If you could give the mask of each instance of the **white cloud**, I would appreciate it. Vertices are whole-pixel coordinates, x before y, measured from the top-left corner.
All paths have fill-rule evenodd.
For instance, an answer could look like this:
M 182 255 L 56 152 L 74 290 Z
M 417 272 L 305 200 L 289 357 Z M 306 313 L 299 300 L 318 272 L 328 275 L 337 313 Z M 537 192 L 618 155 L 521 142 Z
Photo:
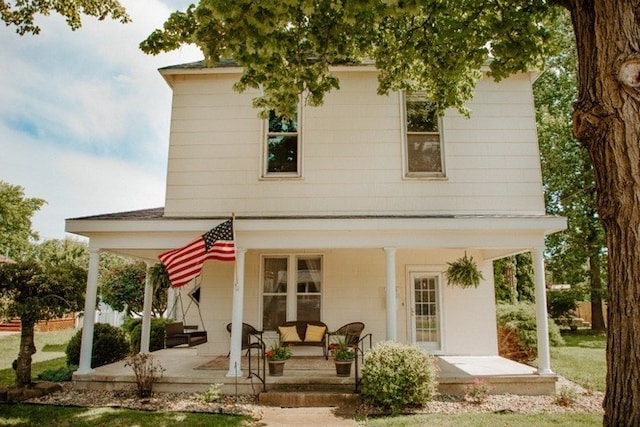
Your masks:
M 44 198 L 48 203 L 34 218 L 34 229 L 47 239 L 64 237 L 64 218 L 152 207 L 163 206 L 166 159 L 168 143 L 171 91 L 156 70 L 160 67 L 200 59 L 203 55 L 194 47 L 184 48 L 180 51 L 155 57 L 142 54 L 137 45 L 163 22 L 175 8 L 184 9 L 190 2 L 173 0 L 171 9 L 159 0 L 122 0 L 134 22 L 128 24 L 84 18 L 83 28 L 73 33 L 60 18 L 52 15 L 38 20 L 43 32 L 37 36 L 18 36 L 11 27 L 0 27 L 0 42 L 4 46 L 0 53 L 0 100 L 0 180 L 25 187 L 27 196 Z

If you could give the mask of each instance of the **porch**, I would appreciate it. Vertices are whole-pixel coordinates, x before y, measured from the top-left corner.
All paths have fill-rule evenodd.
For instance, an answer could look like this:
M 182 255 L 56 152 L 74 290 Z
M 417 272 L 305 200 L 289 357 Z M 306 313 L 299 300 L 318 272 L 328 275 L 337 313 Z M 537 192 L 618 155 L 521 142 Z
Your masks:
M 229 363 L 225 356 L 198 356 L 195 348 L 178 347 L 152 352 L 153 356 L 165 370 L 163 377 L 154 386 L 154 392 L 202 392 L 207 390 L 211 384 L 221 384 L 221 391 L 226 394 L 260 394 L 261 403 L 282 406 L 335 406 L 321 396 L 339 394 L 343 399 L 354 398 L 355 378 L 353 369 L 350 377 L 337 377 L 332 359 L 326 360 L 321 356 L 296 356 L 286 362 L 283 377 L 266 376 L 266 394 L 261 383 L 256 377 L 248 378 L 248 358 L 242 357 L 242 377 L 228 377 Z M 484 378 L 495 387 L 494 394 L 544 395 L 555 394 L 557 377 L 553 375 L 538 375 L 535 368 L 495 356 L 443 356 L 437 358 L 439 368 L 438 391 L 443 394 L 464 394 L 464 388 L 476 378 Z M 73 381 L 77 389 L 104 390 L 135 389 L 135 380 L 131 367 L 124 367 L 125 362 L 121 361 L 97 368 L 89 373 L 74 374 Z M 299 399 L 306 393 L 316 394 L 316 405 L 302 404 Z M 291 400 L 285 404 L 280 400 L 273 400 L 276 394 L 288 393 Z M 252 364 L 257 363 L 257 358 L 252 357 Z

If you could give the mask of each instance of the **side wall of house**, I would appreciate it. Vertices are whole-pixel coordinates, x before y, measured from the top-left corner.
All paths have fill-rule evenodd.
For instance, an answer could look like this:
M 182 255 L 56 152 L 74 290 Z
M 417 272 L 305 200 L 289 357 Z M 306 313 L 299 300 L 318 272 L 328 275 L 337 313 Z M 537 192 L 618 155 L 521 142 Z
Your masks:
M 475 98 L 468 105 L 472 112 L 470 120 L 451 110 L 445 113 L 442 128 L 446 178 L 433 180 L 403 178 L 403 132 L 401 96 L 397 93 L 381 96 L 376 94 L 376 73 L 369 71 L 338 72 L 342 88 L 328 95 L 323 107 L 303 107 L 300 119 L 302 162 L 302 177 L 298 179 L 261 179 L 264 126 L 250 102 L 257 92 L 236 93 L 231 89 L 237 74 L 204 74 L 174 77 L 172 115 L 165 212 L 169 216 L 227 216 L 234 211 L 237 215 L 430 214 L 544 214 L 540 168 L 530 76 L 525 73 L 496 83 L 487 78 L 479 82 Z
M 386 336 L 385 252 L 380 250 L 321 250 L 312 252 L 323 256 L 323 286 L 322 319 L 332 330 L 352 321 L 363 321 L 366 326 L 365 332 L 372 334 L 373 342 L 384 341 Z M 497 343 L 492 281 L 485 281 L 476 289 L 463 289 L 447 286 L 442 276 L 440 288 L 442 305 L 443 337 L 443 354 L 456 355 L 497 355 Z M 210 341 L 198 348 L 199 354 L 227 354 L 229 347 L 229 336 L 225 328 L 231 317 L 233 282 L 233 263 L 209 261 L 204 266 L 202 278 L 202 314 Z M 411 289 L 408 279 L 410 270 L 441 272 L 446 268 L 446 261 L 463 254 L 453 251 L 417 251 L 399 250 L 396 255 L 397 307 L 397 339 L 402 342 L 410 342 L 411 311 L 409 298 Z M 262 254 L 275 254 L 271 251 L 247 251 L 246 256 L 244 298 L 244 321 L 261 328 L 260 258 Z M 485 278 L 492 278 L 491 262 L 481 265 Z M 275 338 L 274 334 L 267 334 L 267 345 Z

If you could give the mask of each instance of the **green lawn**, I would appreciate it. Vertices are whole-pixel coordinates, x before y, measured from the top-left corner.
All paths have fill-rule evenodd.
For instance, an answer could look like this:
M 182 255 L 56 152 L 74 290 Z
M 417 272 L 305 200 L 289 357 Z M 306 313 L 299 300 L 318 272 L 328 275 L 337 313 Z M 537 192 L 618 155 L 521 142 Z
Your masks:
M 65 357 L 65 352 L 66 346 L 71 338 L 77 331 L 72 328 L 59 331 L 47 332 L 36 332 L 34 338 L 37 352 L 32 357 L 32 362 L 38 362 L 61 357 Z M 0 337 L 0 369 L 11 368 L 11 363 L 18 357 L 20 338 L 20 333 Z
M 602 416 L 598 415 L 578 414 L 504 414 L 482 413 L 470 413 L 468 414 L 438 414 L 392 417 L 387 417 L 368 420 L 363 424 L 367 427 L 414 427 L 423 426 L 456 427 L 460 426 L 471 427 L 491 427 L 498 426 L 521 427 L 545 427 L 558 426 L 569 427 L 602 426 Z
M 192 413 L 136 411 L 117 408 L 90 408 L 62 407 L 43 405 L 35 405 L 18 404 L 0 406 L 0 426 L 34 426 L 41 425 L 65 427 L 80 426 L 84 427 L 99 426 L 122 427 L 127 426 L 148 427 L 181 426 L 189 427 L 210 426 L 232 427 L 241 426 L 251 426 L 252 418 L 244 416 L 233 416 L 214 414 Z
M 606 344 L 606 336 L 603 334 L 594 334 L 587 330 L 579 330 L 579 331 L 563 333 L 563 337 L 565 340 L 565 345 L 560 347 L 551 347 L 551 354 L 552 369 L 557 373 L 575 382 L 588 389 L 605 392 L 606 366 L 605 352 Z

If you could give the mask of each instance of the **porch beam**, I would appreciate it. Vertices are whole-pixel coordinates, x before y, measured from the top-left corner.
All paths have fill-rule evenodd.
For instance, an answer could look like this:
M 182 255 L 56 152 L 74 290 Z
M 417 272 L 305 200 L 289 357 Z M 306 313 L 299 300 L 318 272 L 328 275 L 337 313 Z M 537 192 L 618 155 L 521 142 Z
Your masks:
M 144 293 L 143 310 L 141 334 L 140 353 L 149 353 L 150 341 L 151 317 L 151 311 L 153 299 L 153 287 L 151 281 L 150 271 L 153 264 L 146 260 L 146 265 L 145 286 Z
M 87 282 L 85 296 L 85 303 L 83 319 L 83 325 L 81 342 L 79 366 L 77 372 L 79 374 L 87 374 L 93 371 L 91 367 L 92 352 L 97 296 L 98 273 L 99 269 L 100 254 L 100 250 L 95 248 L 89 248 L 89 264 Z
M 229 369 L 226 377 L 242 377 L 243 375 L 241 368 L 241 355 L 243 312 L 244 277 L 245 265 L 245 259 L 246 249 L 242 248 L 236 248 L 235 275 L 234 273 L 235 281 L 233 289 L 232 310 L 232 324 L 229 363 Z
M 386 340 L 396 341 L 397 337 L 397 317 L 396 276 L 396 260 L 395 256 L 396 252 L 396 248 L 384 248 L 386 256 Z
M 546 294 L 543 247 L 537 247 L 532 250 L 532 254 L 534 271 L 535 293 L 536 322 L 537 326 L 538 366 L 537 373 L 541 375 L 553 374 L 550 363 L 550 355 L 548 319 L 546 300 Z

